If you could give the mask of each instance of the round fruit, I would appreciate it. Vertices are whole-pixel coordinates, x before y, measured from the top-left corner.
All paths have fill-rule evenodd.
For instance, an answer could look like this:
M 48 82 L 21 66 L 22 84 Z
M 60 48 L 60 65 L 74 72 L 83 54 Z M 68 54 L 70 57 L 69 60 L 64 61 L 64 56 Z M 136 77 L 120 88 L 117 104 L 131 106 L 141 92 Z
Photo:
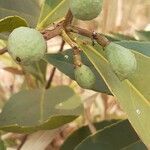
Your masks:
M 91 20 L 95 18 L 100 14 L 102 7 L 102 0 L 71 0 L 70 3 L 70 9 L 74 17 L 81 20 Z
M 121 80 L 125 79 L 132 75 L 136 70 L 137 68 L 137 63 L 136 59 L 134 55 L 130 50 L 123 47 L 119 45 L 112 42 L 107 46 L 106 45 L 105 49 L 108 60 L 109 61 L 112 68 L 117 75 Z
M 14 60 L 19 63 L 23 65 L 28 65 L 36 61 L 39 61 L 44 55 L 46 51 L 46 42 L 43 37 L 42 34 L 38 31 L 37 30 L 26 27 L 21 27 L 14 29 L 12 33 L 9 35 L 8 42 L 8 51 Z
M 81 65 L 80 67 L 75 68 L 74 72 L 75 76 L 75 79 L 78 84 L 82 87 L 85 88 L 90 89 L 94 86 L 95 82 L 96 78 L 95 80 L 95 76 L 94 74 L 89 67 L 85 65 Z

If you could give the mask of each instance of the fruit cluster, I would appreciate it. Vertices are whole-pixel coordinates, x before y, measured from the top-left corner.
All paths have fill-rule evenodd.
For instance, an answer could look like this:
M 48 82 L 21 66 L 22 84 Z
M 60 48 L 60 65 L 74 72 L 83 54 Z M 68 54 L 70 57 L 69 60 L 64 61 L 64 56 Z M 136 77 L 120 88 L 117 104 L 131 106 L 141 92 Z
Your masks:
M 26 27 L 20 27 L 16 29 L 9 35 L 8 42 L 8 51 L 14 60 L 18 63 L 22 65 L 29 65 L 33 63 L 42 59 L 46 52 L 46 47 L 47 49 L 46 42 L 41 33 L 37 30 Z M 112 69 L 116 74 L 119 78 L 121 80 L 128 78 L 136 71 L 137 67 L 137 63 L 134 54 L 129 50 L 119 45 L 112 42 L 111 42 L 106 46 L 104 48 L 107 59 L 110 64 Z M 102 9 L 102 0 L 70 0 L 70 9 L 74 17 L 81 20 L 91 20 L 97 17 L 100 13 Z M 80 86 L 84 88 L 90 89 L 94 86 L 96 81 L 95 76 L 91 69 L 87 66 L 82 63 L 80 59 L 80 65 L 75 65 L 74 73 L 75 77 L 75 79 Z M 78 56 L 80 56 L 75 59 L 81 58 L 79 53 Z M 74 60 L 74 64 L 77 61 L 79 60 Z

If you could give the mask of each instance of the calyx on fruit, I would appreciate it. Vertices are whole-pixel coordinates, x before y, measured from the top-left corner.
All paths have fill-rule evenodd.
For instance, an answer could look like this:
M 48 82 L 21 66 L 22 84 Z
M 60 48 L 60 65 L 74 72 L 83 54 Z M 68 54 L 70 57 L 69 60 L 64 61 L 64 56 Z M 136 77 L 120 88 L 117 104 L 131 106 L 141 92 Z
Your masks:
M 91 20 L 95 18 L 100 14 L 102 7 L 102 1 L 104 0 L 70 0 L 70 9 L 74 17 L 81 20 Z
M 14 29 L 12 33 L 9 35 L 8 42 L 8 51 L 12 57 L 16 62 L 21 64 L 24 65 L 28 65 L 32 63 L 40 60 L 44 55 L 46 51 L 46 42 L 43 37 L 41 33 L 38 31 L 37 30 L 26 27 L 20 27 L 15 29 Z
M 88 89 L 90 89 L 94 86 L 95 82 L 96 78 L 95 80 L 95 76 L 94 74 L 89 67 L 85 65 L 81 65 L 81 66 L 76 67 L 74 71 L 75 79 L 78 84 L 82 87 Z
M 128 78 L 133 74 L 134 74 L 137 68 L 137 62 L 135 56 L 130 50 L 123 47 L 119 45 L 112 42 L 110 44 L 105 47 L 105 50 L 107 58 L 113 70 L 121 80 L 127 79 Z

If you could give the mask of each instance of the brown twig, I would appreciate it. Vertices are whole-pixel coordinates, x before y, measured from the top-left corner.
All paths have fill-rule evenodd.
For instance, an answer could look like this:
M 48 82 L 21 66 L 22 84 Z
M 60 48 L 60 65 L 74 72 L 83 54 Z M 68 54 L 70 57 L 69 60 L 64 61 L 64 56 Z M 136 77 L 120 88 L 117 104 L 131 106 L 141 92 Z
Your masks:
M 56 71 L 56 67 L 53 67 L 52 71 L 51 72 L 50 76 L 45 87 L 45 89 L 47 89 L 51 87 L 52 81 Z
M 61 32 L 63 28 L 64 21 L 60 22 L 59 22 L 54 29 L 50 30 L 45 30 L 40 33 L 42 33 L 44 38 L 46 39 L 44 40 L 50 40 L 50 39 L 55 37 L 61 34 Z
M 45 89 L 46 89 L 50 88 L 54 77 L 56 71 L 56 67 L 53 67 L 52 71 L 51 72 L 50 76 L 45 87 Z M 63 39 L 62 41 L 59 52 L 62 52 L 65 44 L 65 41 Z
M 106 37 L 98 33 L 89 31 L 90 30 L 83 29 L 75 26 L 71 26 L 67 28 L 67 31 L 70 32 L 78 33 L 79 34 L 90 38 L 96 40 L 98 44 L 99 44 L 103 47 L 107 46 L 110 42 Z
M 58 23 L 54 29 L 50 30 L 45 30 L 40 33 L 42 33 L 44 38 L 46 39 L 44 40 L 48 40 L 61 34 L 61 31 L 69 26 L 70 26 L 71 22 L 72 22 L 73 16 L 70 10 L 69 10 L 65 18 L 66 19 Z
M 65 28 L 71 25 L 72 19 L 73 21 L 73 16 L 71 10 L 70 12 L 70 8 L 65 18 L 63 26 L 65 27 L 63 28 Z
M 69 10 L 66 16 L 66 19 L 58 23 L 54 29 L 50 30 L 45 30 L 42 32 L 40 33 L 42 33 L 44 38 L 46 39 L 44 40 L 48 40 L 59 35 L 62 35 L 62 31 L 65 30 L 67 32 L 72 32 L 77 33 L 84 36 L 88 37 L 97 41 L 97 43 L 101 45 L 103 47 L 107 46 L 110 42 L 106 37 L 101 34 L 94 32 L 92 32 L 88 30 L 80 28 L 76 26 L 71 26 L 71 24 L 73 17 L 71 11 Z
M 6 46 L 4 49 L 3 47 L 0 51 L 0 55 L 4 54 L 4 53 L 8 52 Z

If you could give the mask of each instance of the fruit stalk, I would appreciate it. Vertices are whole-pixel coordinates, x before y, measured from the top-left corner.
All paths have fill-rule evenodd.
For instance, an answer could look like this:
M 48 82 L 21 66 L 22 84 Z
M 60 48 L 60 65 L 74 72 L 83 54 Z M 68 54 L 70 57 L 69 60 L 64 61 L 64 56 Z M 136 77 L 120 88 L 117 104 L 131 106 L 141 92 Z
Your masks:
M 68 32 L 71 32 L 79 34 L 90 38 L 96 40 L 98 44 L 99 44 L 103 47 L 107 46 L 110 42 L 106 37 L 101 34 L 94 32 L 92 32 L 88 30 L 84 29 L 74 26 L 69 26 L 67 29 Z
M 73 56 L 75 68 L 79 66 L 81 66 L 82 62 L 81 61 L 80 50 L 77 45 L 68 35 L 64 30 L 62 30 L 62 34 L 61 34 L 64 40 L 65 41 L 72 47 L 73 51 Z

